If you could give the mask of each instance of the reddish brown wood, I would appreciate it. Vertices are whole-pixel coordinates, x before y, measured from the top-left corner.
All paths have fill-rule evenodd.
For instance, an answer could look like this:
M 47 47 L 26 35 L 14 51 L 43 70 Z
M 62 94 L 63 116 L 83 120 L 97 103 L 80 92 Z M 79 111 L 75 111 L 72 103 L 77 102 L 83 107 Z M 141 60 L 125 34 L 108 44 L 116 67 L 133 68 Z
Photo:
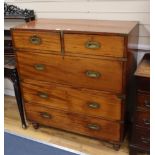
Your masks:
M 50 108 L 60 109 L 68 112 L 77 113 L 85 115 L 108 119 L 113 120 L 123 120 L 121 113 L 122 100 L 117 97 L 117 95 L 105 92 L 89 90 L 87 89 L 77 89 L 61 85 L 53 84 L 34 84 L 22 83 L 22 88 L 24 99 L 25 101 L 30 103 L 33 104 L 34 102 L 40 104 L 41 106 L 52 107 Z
M 67 56 L 63 57 L 59 55 L 45 54 L 31 52 L 27 53 L 23 51 L 17 51 L 16 54 L 17 55 L 20 77 L 24 82 L 28 79 L 32 79 L 49 82 L 54 82 L 58 83 L 71 85 L 76 87 L 79 88 L 86 88 L 98 90 L 102 90 L 120 93 L 122 92 L 122 78 L 123 62 L 119 61 L 112 61 L 95 59 L 91 59 L 79 57 L 71 57 Z M 89 71 L 91 71 L 96 72 L 100 74 L 100 77 L 96 78 L 89 77 L 89 76 L 85 74 Z M 42 64 L 45 68 L 41 71 L 36 70 L 35 67 L 36 64 Z
M 25 25 L 18 26 L 12 29 L 12 34 L 14 38 L 14 46 L 16 50 L 17 65 L 21 82 L 22 80 L 22 92 L 25 103 L 25 112 L 29 121 L 73 132 L 108 141 L 114 144 L 115 149 L 119 149 L 121 143 L 125 134 L 124 123 L 126 120 L 126 106 L 128 94 L 128 86 L 131 85 L 131 75 L 135 69 L 135 61 L 133 53 L 129 45 L 133 43 L 137 43 L 138 38 L 135 36 L 138 36 L 137 22 L 109 21 L 87 20 L 40 19 L 33 22 L 31 22 Z M 40 37 L 46 41 L 39 45 L 32 46 L 28 40 L 30 36 L 35 33 L 42 36 Z M 87 41 L 95 41 L 90 47 L 97 47 L 97 49 L 89 49 L 85 45 Z M 99 108 L 93 109 L 94 105 L 99 105 Z M 90 109 L 87 105 L 93 102 Z M 27 44 L 25 44 L 20 40 L 24 39 Z M 91 129 L 88 129 L 88 124 Z
M 55 51 L 55 52 L 60 54 L 61 49 L 60 38 L 60 33 L 49 32 L 35 31 L 28 31 L 14 30 L 12 33 L 13 38 L 14 42 L 14 46 L 15 48 L 30 49 L 37 49 L 42 50 L 43 54 L 44 52 L 44 50 L 48 50 L 50 49 L 51 51 Z M 31 40 L 33 38 L 31 37 L 36 37 L 40 39 L 40 43 L 36 44 L 33 44 Z
M 121 126 L 119 123 L 105 120 L 103 119 L 97 119 L 93 117 L 90 117 L 76 114 L 68 112 L 67 113 L 65 112 L 54 109 L 46 108 L 45 107 L 33 104 L 25 103 L 25 106 L 27 119 L 33 122 L 38 122 L 41 124 L 46 125 L 57 128 L 70 131 L 73 132 L 86 135 L 92 137 L 96 137 L 94 138 L 109 140 L 119 142 L 120 134 L 120 130 Z M 41 113 L 45 113 L 51 116 L 50 118 L 42 116 Z
M 86 32 L 97 33 L 101 34 L 102 33 L 112 34 L 112 33 L 121 35 L 128 34 L 130 33 L 133 28 L 137 25 L 137 22 L 125 21 L 121 21 L 103 20 L 96 20 L 78 19 L 37 19 L 37 20 L 24 24 L 19 25 L 12 29 L 28 30 L 51 30 L 58 31 L 62 30 L 62 31 L 74 33 L 77 32 L 81 33 Z
M 106 56 L 119 57 L 123 57 L 124 51 L 124 38 L 119 36 L 105 36 L 95 35 L 77 34 L 64 34 L 65 52 L 66 53 L 71 53 L 82 54 L 86 55 L 87 54 L 91 55 Z M 86 46 L 87 43 L 91 41 L 92 42 L 97 42 L 100 46 L 100 47 L 92 49 L 87 47 Z

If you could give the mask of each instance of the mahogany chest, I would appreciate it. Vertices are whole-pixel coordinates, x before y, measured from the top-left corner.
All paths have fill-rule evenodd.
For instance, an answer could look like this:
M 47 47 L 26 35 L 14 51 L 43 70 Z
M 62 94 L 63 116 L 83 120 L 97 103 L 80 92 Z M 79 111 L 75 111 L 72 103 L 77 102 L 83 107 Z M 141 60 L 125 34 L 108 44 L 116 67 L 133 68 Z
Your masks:
M 123 139 L 124 133 L 126 106 L 126 98 L 128 95 L 127 89 L 136 66 L 136 63 L 134 55 L 134 50 L 137 49 L 138 31 L 138 22 L 120 21 L 109 21 L 89 20 L 39 19 L 28 23 L 12 28 L 13 45 L 15 50 L 20 81 L 26 116 L 27 120 L 33 123 L 33 127 L 37 128 L 39 124 L 56 128 L 107 141 L 113 144 L 115 149 L 118 149 Z
M 150 54 L 145 54 L 140 64 L 139 64 L 135 73 L 136 78 L 137 90 L 136 99 L 136 103 L 134 107 L 133 122 L 131 137 L 130 148 L 130 155 L 138 155 L 139 152 L 148 153 L 149 155 L 150 149 Z

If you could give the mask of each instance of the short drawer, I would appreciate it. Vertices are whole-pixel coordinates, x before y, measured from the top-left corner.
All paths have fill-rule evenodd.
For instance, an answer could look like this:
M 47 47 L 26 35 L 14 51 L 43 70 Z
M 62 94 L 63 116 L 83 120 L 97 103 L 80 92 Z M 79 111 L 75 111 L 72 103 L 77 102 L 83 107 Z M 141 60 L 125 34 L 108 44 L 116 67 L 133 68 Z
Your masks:
M 65 50 L 66 53 L 71 53 L 78 54 L 76 53 L 83 54 L 93 55 L 104 56 L 121 57 L 125 56 L 124 55 L 125 48 L 124 45 L 124 37 L 117 36 L 113 36 L 95 35 L 75 34 L 64 34 L 64 38 Z
M 121 93 L 123 88 L 122 84 L 123 76 L 123 62 L 119 61 L 103 60 L 97 59 L 93 59 L 77 57 L 73 57 L 67 56 L 63 57 L 58 55 L 46 54 L 42 54 L 30 52 L 28 54 L 24 52 L 19 51 L 15 53 L 17 53 L 18 67 L 20 75 L 21 80 L 31 79 L 49 82 L 55 82 L 57 83 L 71 85 L 75 87 L 82 88 L 88 88 L 98 90 L 109 91 L 117 93 Z
M 141 148 L 145 149 L 149 149 L 150 147 L 150 130 L 149 129 L 145 129 L 138 127 L 136 127 L 133 132 L 133 136 L 131 137 L 133 137 L 132 142 L 133 144 Z
M 82 89 L 75 89 L 71 87 L 59 85 L 57 84 L 35 84 L 21 83 L 23 95 L 25 102 L 31 103 L 32 104 L 35 102 L 43 106 L 49 107 L 62 110 L 69 112 L 78 113 L 87 116 L 92 116 L 100 118 L 105 118 L 111 120 L 119 120 L 123 119 L 121 115 L 122 104 L 123 104 L 121 100 L 115 95 L 109 93 L 97 91 Z
M 100 139 L 115 141 L 119 141 L 120 139 L 120 133 L 121 125 L 118 123 L 104 120 L 100 119 L 96 119 L 92 117 L 88 117 L 71 113 L 67 113 L 53 109 L 43 107 L 43 106 L 34 105 L 26 103 L 25 106 L 27 119 L 33 122 L 37 122 L 43 125 L 49 126 L 65 130 L 81 134 L 92 137 Z
M 150 106 L 150 95 L 142 93 L 138 93 L 137 98 L 137 103 L 138 107 L 143 108 L 147 110 L 149 110 Z
M 59 33 L 47 31 L 27 31 L 13 30 L 12 33 L 14 43 L 14 47 L 16 48 L 25 49 L 34 49 L 41 50 L 41 52 L 48 52 L 43 50 L 46 50 L 58 52 L 60 53 L 61 50 L 60 35 Z
M 136 116 L 135 120 L 137 125 L 144 127 L 150 127 L 150 112 L 148 111 L 137 109 L 136 112 Z

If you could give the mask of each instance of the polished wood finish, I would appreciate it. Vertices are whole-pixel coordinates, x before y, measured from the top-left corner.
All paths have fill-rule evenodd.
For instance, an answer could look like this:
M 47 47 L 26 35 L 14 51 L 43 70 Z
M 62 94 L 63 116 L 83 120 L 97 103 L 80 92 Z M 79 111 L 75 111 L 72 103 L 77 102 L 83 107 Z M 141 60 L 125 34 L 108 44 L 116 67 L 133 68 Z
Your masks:
M 104 140 L 115 141 L 119 141 L 120 139 L 120 130 L 121 126 L 120 124 L 116 122 L 112 122 L 101 119 L 97 119 L 92 117 L 84 116 L 73 113 L 68 112 L 64 112 L 54 109 L 47 108 L 33 104 L 25 103 L 25 107 L 26 111 L 27 119 L 33 122 L 35 122 L 35 121 L 41 124 L 50 126 L 61 129 L 66 130 L 77 133 L 86 135 L 92 137 Z M 96 129 L 95 127 L 96 125 Z
M 130 33 L 137 24 L 137 22 L 132 21 L 121 21 L 103 20 L 96 20 L 78 19 L 36 19 L 36 20 L 25 25 L 26 24 L 22 24 L 17 26 L 11 29 L 17 29 L 26 31 L 29 30 L 42 30 L 63 31 L 73 33 L 77 32 L 82 33 L 87 33 L 85 32 L 92 33 L 97 33 L 102 34 L 100 33 L 109 34 L 107 35 L 111 34 L 126 35 L 130 34 Z
M 28 49 L 42 49 L 43 54 L 44 52 L 44 50 L 48 50 L 50 49 L 52 51 L 59 52 L 60 54 L 61 49 L 60 38 L 60 34 L 58 33 L 51 32 L 35 31 L 28 31 L 24 32 L 26 31 L 15 30 L 14 32 L 13 30 L 13 36 L 14 46 L 15 48 Z M 40 39 L 40 42 L 37 44 L 33 43 L 32 41 L 33 37 L 36 37 Z
M 46 46 L 46 49 L 40 47 L 40 38 L 34 36 L 31 41 L 38 47 L 32 49 L 30 45 L 25 48 L 17 48 L 20 46 L 15 46 L 18 42 L 14 39 L 14 45 L 16 50 L 17 65 L 20 76 L 23 97 L 25 104 L 25 111 L 28 119 L 34 124 L 45 125 L 57 128 L 108 141 L 114 144 L 114 148 L 118 150 L 124 138 L 126 117 L 125 115 L 128 92 L 129 81 L 132 79 L 131 74 L 134 70 L 136 65 L 133 52 L 129 47 L 128 44 L 132 44 L 137 42 L 137 37 L 135 40 L 134 36 L 137 35 L 137 22 L 132 22 L 83 20 L 49 20 L 39 19 L 26 25 L 17 27 L 12 29 L 12 35 L 15 36 L 15 31 L 24 31 L 21 33 L 26 33 L 30 31 L 34 32 L 55 33 L 60 34 L 60 52 Z
M 108 119 L 113 120 L 123 120 L 123 118 L 121 118 L 121 110 L 122 104 L 123 104 L 121 99 L 119 99 L 117 95 L 105 92 L 91 90 L 85 89 L 77 89 L 70 87 L 65 86 L 56 84 L 49 84 L 51 85 L 43 84 L 37 84 L 21 83 L 22 87 L 23 95 L 25 102 L 32 103 L 30 104 L 37 103 L 40 105 L 45 106 L 51 108 L 60 109 L 68 112 L 77 113 L 85 115 Z
M 64 39 L 65 53 L 75 53 L 92 55 L 107 56 L 119 57 L 123 57 L 124 51 L 124 38 L 119 36 L 113 36 L 95 35 L 77 34 L 64 34 Z M 98 43 L 99 45 L 99 47 L 91 47 L 91 43 L 93 46 L 93 43 Z M 90 42 L 90 47 L 85 46 L 88 44 L 89 44 Z
M 68 148 L 85 153 L 86 154 L 95 155 L 93 154 L 102 155 L 115 155 L 116 153 L 120 155 L 128 155 L 128 141 L 129 140 L 125 139 L 121 146 L 121 148 L 117 152 L 113 149 L 113 145 L 105 141 L 103 141 L 86 136 L 81 135 L 60 130 L 54 128 L 50 128 L 45 126 L 42 126 L 36 130 L 35 131 L 32 125 L 32 124 L 28 122 L 29 126 L 26 130 L 23 130 L 20 126 L 20 118 L 18 114 L 18 108 L 17 106 L 15 97 L 11 96 L 4 96 L 4 103 L 5 101 L 4 108 L 4 127 L 6 131 L 14 133 L 18 135 L 21 135 L 27 138 L 31 138 L 45 143 L 45 142 L 52 145 L 55 144 L 63 147 Z
M 26 79 L 32 79 L 50 82 L 54 82 L 59 83 L 71 85 L 76 87 L 93 89 L 98 90 L 103 90 L 115 92 L 120 93 L 122 92 L 122 78 L 123 62 L 119 61 L 111 61 L 105 60 L 91 59 L 79 57 L 71 57 L 67 56 L 63 57 L 59 55 L 44 54 L 31 52 L 32 53 L 28 53 L 21 51 L 17 51 L 19 52 L 16 52 L 18 62 L 18 66 L 21 80 L 26 81 Z M 92 71 L 96 72 L 100 74 L 100 77 L 90 77 L 87 74 L 88 71 Z M 44 69 L 40 71 L 35 68 L 34 64 L 42 64 L 44 67 Z M 38 76 L 34 76 L 34 74 L 36 75 Z
M 146 54 L 143 58 L 138 67 L 135 73 L 137 82 L 137 93 L 136 102 L 134 110 L 133 124 L 131 136 L 130 149 L 130 155 L 137 155 L 139 152 L 148 153 L 150 152 L 150 94 L 149 96 L 150 80 L 149 76 L 150 68 L 149 70 L 150 63 L 149 54 Z

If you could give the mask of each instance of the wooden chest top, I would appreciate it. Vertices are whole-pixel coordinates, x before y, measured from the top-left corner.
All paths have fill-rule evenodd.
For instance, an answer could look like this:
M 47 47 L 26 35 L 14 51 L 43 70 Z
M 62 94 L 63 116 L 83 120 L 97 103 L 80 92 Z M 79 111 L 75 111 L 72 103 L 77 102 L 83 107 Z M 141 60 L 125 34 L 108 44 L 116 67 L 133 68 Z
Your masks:
M 23 24 L 15 27 L 15 29 L 32 30 L 50 30 L 59 31 L 61 30 L 71 32 L 85 32 L 104 33 L 119 34 L 128 35 L 132 30 L 138 23 L 139 22 L 129 21 L 121 21 L 99 20 L 95 20 L 77 19 L 37 19 L 37 20 L 29 22 L 30 23 Z

